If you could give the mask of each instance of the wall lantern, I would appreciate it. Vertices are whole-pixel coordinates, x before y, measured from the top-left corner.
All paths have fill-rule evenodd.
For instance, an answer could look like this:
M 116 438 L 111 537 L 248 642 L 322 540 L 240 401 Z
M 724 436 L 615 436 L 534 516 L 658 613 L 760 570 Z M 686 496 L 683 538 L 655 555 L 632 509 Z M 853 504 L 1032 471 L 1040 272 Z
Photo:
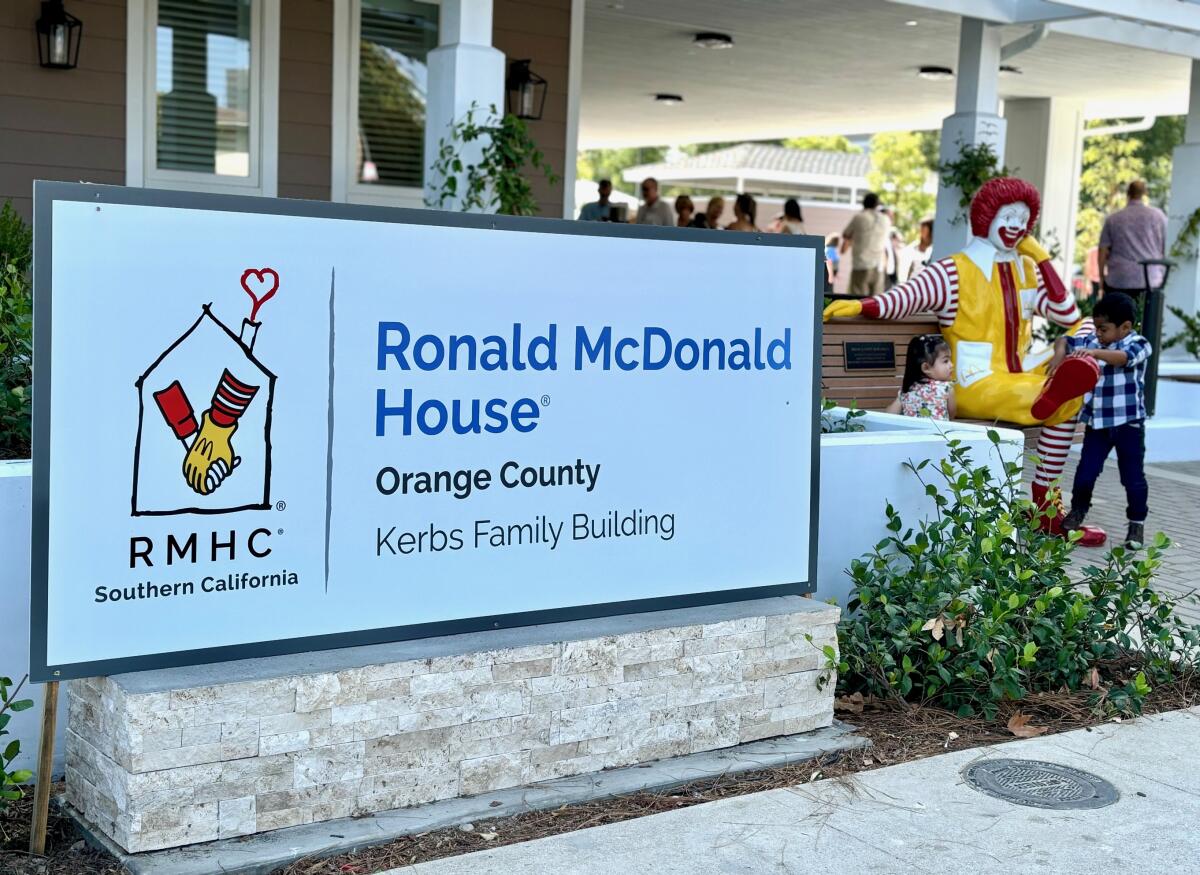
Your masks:
M 546 80 L 530 69 L 531 60 L 514 60 L 509 66 L 506 87 L 506 110 L 519 118 L 529 120 L 541 120 L 547 92 L 548 84 Z
M 38 38 L 39 63 L 43 68 L 62 69 L 72 69 L 77 66 L 82 30 L 82 22 L 64 9 L 62 0 L 45 0 L 41 5 L 41 14 L 35 25 Z

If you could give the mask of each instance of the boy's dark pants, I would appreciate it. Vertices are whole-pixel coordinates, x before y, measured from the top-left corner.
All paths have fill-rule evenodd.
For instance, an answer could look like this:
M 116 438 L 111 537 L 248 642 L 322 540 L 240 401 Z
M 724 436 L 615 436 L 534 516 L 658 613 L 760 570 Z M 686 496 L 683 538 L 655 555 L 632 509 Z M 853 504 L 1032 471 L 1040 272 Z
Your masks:
M 1127 519 L 1133 522 L 1143 522 L 1147 515 L 1148 484 L 1143 470 L 1144 450 L 1144 420 L 1108 428 L 1096 429 L 1087 427 L 1082 448 L 1080 461 L 1075 474 L 1072 496 L 1072 509 L 1085 514 L 1090 507 L 1095 483 L 1110 452 L 1115 448 L 1121 482 L 1127 494 Z

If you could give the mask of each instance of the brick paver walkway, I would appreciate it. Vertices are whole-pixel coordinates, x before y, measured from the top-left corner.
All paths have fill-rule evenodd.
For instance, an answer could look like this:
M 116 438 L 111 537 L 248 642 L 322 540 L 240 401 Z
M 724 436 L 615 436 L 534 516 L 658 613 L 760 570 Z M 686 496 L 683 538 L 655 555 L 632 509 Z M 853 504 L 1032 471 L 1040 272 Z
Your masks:
M 1200 462 L 1147 464 L 1146 469 L 1150 490 L 1150 515 L 1146 524 L 1147 538 L 1154 532 L 1163 531 L 1172 539 L 1173 545 L 1165 554 L 1164 564 L 1157 579 L 1157 586 L 1180 595 L 1200 589 Z M 1124 489 L 1120 486 L 1115 456 L 1110 458 L 1095 490 L 1092 510 L 1086 522 L 1102 526 L 1109 534 L 1109 545 L 1120 543 L 1126 529 Z M 1079 568 L 1102 561 L 1107 546 L 1103 549 L 1077 548 L 1074 563 Z M 1069 505 L 1070 488 L 1078 456 L 1072 455 L 1062 479 L 1065 502 Z M 1200 603 L 1192 600 L 1181 605 L 1181 614 L 1200 624 Z

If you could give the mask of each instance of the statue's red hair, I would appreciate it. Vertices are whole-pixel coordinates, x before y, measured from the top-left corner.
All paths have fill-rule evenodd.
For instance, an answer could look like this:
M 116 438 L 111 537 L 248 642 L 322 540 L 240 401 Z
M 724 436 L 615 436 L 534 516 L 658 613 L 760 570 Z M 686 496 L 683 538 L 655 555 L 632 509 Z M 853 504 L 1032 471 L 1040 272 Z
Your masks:
M 1032 233 L 1040 211 L 1040 196 L 1037 188 L 1027 181 L 1012 177 L 1001 177 L 989 180 L 978 190 L 971 201 L 970 212 L 971 229 L 973 234 L 979 237 L 987 237 L 991 224 L 997 213 L 1003 206 L 1018 202 L 1024 202 L 1031 212 L 1025 233 Z

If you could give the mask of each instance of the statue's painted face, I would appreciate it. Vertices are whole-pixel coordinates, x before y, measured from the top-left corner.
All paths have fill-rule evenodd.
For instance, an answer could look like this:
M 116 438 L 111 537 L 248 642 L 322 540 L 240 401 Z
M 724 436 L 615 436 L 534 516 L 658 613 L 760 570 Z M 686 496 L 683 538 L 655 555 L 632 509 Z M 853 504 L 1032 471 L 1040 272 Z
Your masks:
M 1023 201 L 1005 205 L 998 211 L 989 228 L 988 240 L 1000 251 L 1012 250 L 1025 234 L 1030 216 L 1029 207 Z

